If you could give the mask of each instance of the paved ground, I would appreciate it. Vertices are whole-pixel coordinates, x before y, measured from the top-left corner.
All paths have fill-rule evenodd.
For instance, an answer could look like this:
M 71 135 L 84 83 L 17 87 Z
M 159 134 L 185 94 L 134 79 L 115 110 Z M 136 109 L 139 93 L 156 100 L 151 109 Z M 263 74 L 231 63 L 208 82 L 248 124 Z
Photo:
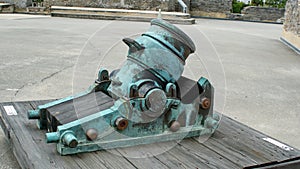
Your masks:
M 196 79 L 200 76 L 206 76 L 211 80 L 216 88 L 216 109 L 237 120 L 290 145 L 300 149 L 300 94 L 300 56 L 279 41 L 281 35 L 282 25 L 216 20 L 206 20 L 198 19 L 196 25 L 190 26 L 179 26 L 190 35 L 197 45 L 197 53 L 189 57 L 184 74 Z M 125 58 L 127 47 L 120 41 L 124 37 L 133 37 L 147 30 L 150 23 L 135 22 L 107 21 L 71 19 L 63 18 L 53 18 L 42 16 L 14 15 L 2 15 L 0 17 L 0 97 L 0 102 L 60 98 L 83 90 L 92 83 L 96 76 L 97 70 L 102 65 L 111 70 L 121 64 Z M 18 167 L 11 148 L 4 138 L 2 131 L 0 131 L 0 169 Z

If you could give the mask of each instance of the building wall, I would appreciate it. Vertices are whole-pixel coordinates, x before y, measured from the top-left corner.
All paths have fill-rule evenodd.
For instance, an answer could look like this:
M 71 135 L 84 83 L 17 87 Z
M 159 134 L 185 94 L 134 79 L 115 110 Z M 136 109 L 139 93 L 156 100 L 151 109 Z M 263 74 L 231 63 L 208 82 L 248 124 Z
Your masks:
M 171 4 L 174 3 L 174 0 L 44 0 L 45 7 L 46 6 L 69 6 L 86 7 L 90 7 L 111 8 L 117 8 L 128 9 L 149 10 L 156 10 L 161 9 L 164 11 L 169 11 L 173 9 L 174 9 L 174 5 Z
M 270 8 L 254 6 L 248 6 L 243 9 L 241 13 L 243 14 L 243 20 L 258 21 L 268 21 L 275 22 L 283 17 L 284 17 L 285 9 L 283 8 Z
M 163 11 L 182 11 L 181 7 L 176 0 L 44 0 L 43 4 L 45 7 L 56 6 L 66 6 L 89 7 L 112 8 L 130 9 L 145 10 L 156 10 L 160 9 Z M 221 18 L 226 18 L 230 15 L 231 7 L 232 0 L 183 0 L 188 7 L 188 12 L 190 12 L 192 16 L 212 17 Z M 7 2 L 13 4 L 18 8 L 25 8 L 31 5 L 31 0 L 1 0 Z
M 80 0 L 44 0 L 46 6 L 56 5 L 57 6 L 72 6 L 91 7 L 114 8 L 134 9 L 143 10 L 156 10 L 160 9 L 163 11 L 182 11 L 181 7 L 176 0 L 84 0 L 86 1 Z M 189 13 L 193 16 L 215 17 L 220 18 L 225 18 L 229 16 L 232 8 L 232 0 L 183 0 L 186 4 L 188 8 Z
M 228 18 L 230 15 L 232 8 L 232 0 L 193 0 L 191 1 L 190 14 L 193 16 L 209 17 L 220 18 Z
M 300 1 L 298 0 L 288 0 L 287 4 L 286 5 L 285 20 L 283 28 L 283 38 L 290 43 L 300 50 Z
M 31 5 L 31 0 L 1 0 L 1 2 L 9 3 L 14 4 L 16 8 L 25 8 L 30 5 Z

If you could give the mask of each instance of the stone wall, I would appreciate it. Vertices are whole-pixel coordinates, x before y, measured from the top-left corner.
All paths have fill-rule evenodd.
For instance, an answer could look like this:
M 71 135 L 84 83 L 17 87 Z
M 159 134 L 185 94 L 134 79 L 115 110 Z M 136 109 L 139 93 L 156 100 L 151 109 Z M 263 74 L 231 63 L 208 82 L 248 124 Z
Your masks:
M 174 0 L 44 0 L 44 3 L 46 7 L 53 6 L 67 6 L 88 7 L 93 7 L 108 8 L 129 9 L 148 10 L 156 10 L 161 9 L 164 11 L 170 11 L 174 10 Z
M 1 0 L 1 2 L 10 3 L 10 4 L 14 4 L 16 8 L 21 8 L 19 9 L 24 8 L 25 8 L 30 5 L 31 5 L 31 0 Z
M 112 8 L 123 9 L 127 9 L 148 10 L 156 10 L 160 9 L 163 11 L 182 11 L 181 7 L 176 0 L 44 0 L 43 6 L 47 7 L 54 6 L 65 6 L 88 7 Z M 232 0 L 183 0 L 186 4 L 188 8 L 188 12 L 193 16 L 209 17 L 222 18 L 228 18 L 229 15 L 232 8 Z M 31 0 L 1 0 L 7 2 L 13 4 L 18 8 L 25 8 L 31 5 Z
M 287 4 L 286 5 L 285 20 L 283 28 L 283 36 L 282 36 L 284 39 L 285 40 L 299 50 L 300 53 L 300 1 L 298 0 L 288 0 Z
M 192 0 L 190 6 L 190 12 L 192 16 L 210 17 L 219 18 L 228 18 L 230 15 L 232 8 L 232 0 Z
M 69 6 L 90 7 L 113 8 L 133 9 L 144 10 L 156 10 L 160 9 L 163 11 L 182 11 L 181 7 L 176 0 L 44 0 L 45 7 L 54 6 L 52 5 L 59 6 Z M 232 8 L 232 0 L 182 0 L 187 4 L 188 10 L 192 16 L 204 16 L 210 17 L 225 18 L 229 15 Z
M 252 6 L 248 6 L 243 9 L 241 13 L 243 14 L 242 17 L 243 20 L 255 21 L 259 21 L 280 22 L 280 19 L 284 17 L 285 8 L 284 10 L 284 8 L 277 9 L 279 8 L 271 8 Z

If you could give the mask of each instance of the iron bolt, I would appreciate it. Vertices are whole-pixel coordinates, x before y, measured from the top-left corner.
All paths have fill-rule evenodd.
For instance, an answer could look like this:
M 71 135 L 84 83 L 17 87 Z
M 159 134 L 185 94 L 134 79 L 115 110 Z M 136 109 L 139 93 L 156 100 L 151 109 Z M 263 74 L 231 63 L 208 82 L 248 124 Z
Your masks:
M 86 131 L 86 135 L 89 140 L 96 140 L 98 136 L 98 131 L 96 129 L 92 128 L 91 128 Z
M 218 121 L 217 121 L 212 118 L 208 118 L 206 121 L 206 126 L 209 128 L 214 128 L 218 125 Z
M 76 137 L 75 137 L 73 133 L 69 132 L 65 134 L 64 133 L 62 140 L 63 138 L 63 141 L 65 144 L 66 145 L 70 147 L 70 148 L 74 148 L 77 147 L 78 143 L 78 141 Z
M 118 130 L 125 130 L 127 128 L 128 124 L 128 120 L 124 118 L 120 117 L 116 119 L 118 120 L 115 121 L 115 125 L 116 125 Z
M 209 99 L 205 97 L 201 99 L 201 107 L 204 109 L 209 109 L 211 104 L 211 103 L 210 99 Z
M 179 130 L 181 126 L 179 122 L 177 121 L 173 121 L 170 127 L 170 130 L 173 132 L 175 132 Z
M 154 112 L 155 113 L 161 113 L 165 109 L 165 105 L 167 101 L 167 98 L 163 90 L 157 89 L 152 89 L 146 96 L 146 105 L 150 111 Z

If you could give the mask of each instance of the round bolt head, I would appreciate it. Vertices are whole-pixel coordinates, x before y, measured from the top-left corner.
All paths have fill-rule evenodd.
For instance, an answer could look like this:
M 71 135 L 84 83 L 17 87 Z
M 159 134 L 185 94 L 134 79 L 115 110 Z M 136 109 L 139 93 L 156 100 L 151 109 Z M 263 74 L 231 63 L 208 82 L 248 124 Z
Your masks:
M 117 119 L 115 123 L 117 127 L 118 130 L 125 130 L 127 128 L 128 124 L 128 120 L 124 118 L 121 117 Z
M 212 118 L 208 118 L 206 121 L 206 126 L 209 128 L 214 128 L 218 125 L 218 121 L 217 121 Z
M 170 127 L 170 130 L 173 132 L 175 132 L 179 130 L 181 126 L 179 122 L 177 121 L 173 121 Z
M 73 148 L 77 147 L 78 143 L 78 141 L 76 137 L 75 138 L 74 134 L 69 132 L 69 133 L 64 134 L 62 138 L 65 145 L 70 146 L 68 147 Z
M 206 98 L 202 98 L 201 101 L 201 107 L 206 110 L 207 109 L 209 109 L 211 104 L 211 103 L 210 99 L 209 99 L 205 97 Z
M 89 140 L 96 140 L 98 136 L 98 131 L 96 129 L 92 128 L 90 129 L 89 129 L 86 131 L 86 135 Z
M 146 104 L 150 111 L 154 112 L 155 113 L 160 113 L 164 111 L 166 102 L 167 102 L 167 98 L 164 91 L 159 89 L 153 89 L 147 94 L 146 99 Z
M 74 139 L 70 141 L 69 146 L 70 148 L 74 148 L 77 147 L 78 143 L 78 141 Z

